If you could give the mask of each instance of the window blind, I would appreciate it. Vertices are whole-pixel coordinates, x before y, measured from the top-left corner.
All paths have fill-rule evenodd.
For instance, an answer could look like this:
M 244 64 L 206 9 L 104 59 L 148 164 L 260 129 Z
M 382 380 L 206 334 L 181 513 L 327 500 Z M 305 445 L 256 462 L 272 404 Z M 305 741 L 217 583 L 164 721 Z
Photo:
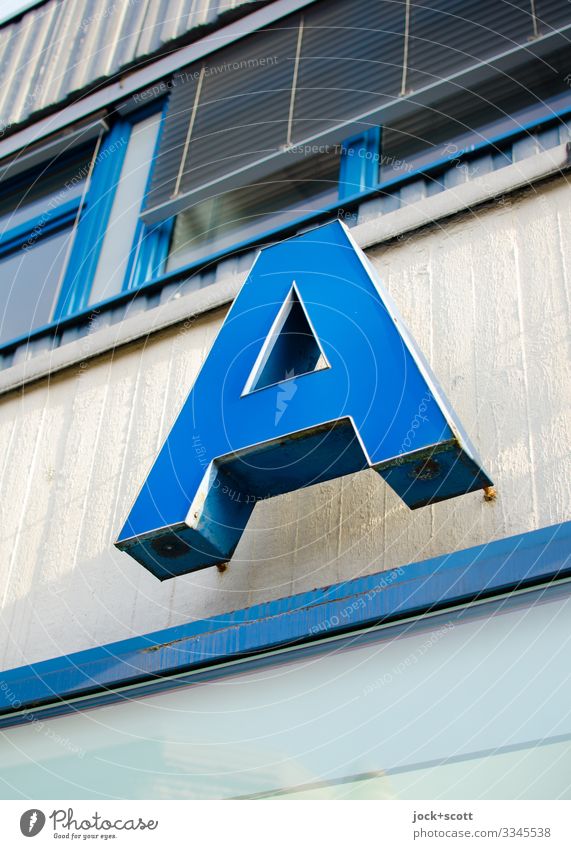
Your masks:
M 186 67 L 172 81 L 168 109 L 143 217 L 150 222 L 161 220 L 197 202 L 250 181 L 249 170 L 255 165 L 260 176 L 287 166 L 289 148 L 326 138 L 328 145 L 343 140 L 352 121 L 364 129 L 371 125 L 375 110 L 433 87 L 438 98 L 437 86 L 456 74 L 520 47 L 522 64 L 530 57 L 534 41 L 571 22 L 571 3 L 561 0 L 353 0 L 322 0 L 213 54 L 207 62 Z

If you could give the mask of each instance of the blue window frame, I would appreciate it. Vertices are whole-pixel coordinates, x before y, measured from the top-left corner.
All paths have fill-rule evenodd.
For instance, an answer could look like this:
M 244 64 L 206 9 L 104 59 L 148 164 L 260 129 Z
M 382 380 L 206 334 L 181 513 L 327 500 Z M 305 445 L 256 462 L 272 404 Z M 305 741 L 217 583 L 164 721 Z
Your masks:
M 128 138 L 129 127 L 123 122 L 119 122 L 112 128 L 95 154 L 90 186 L 78 225 L 75 239 L 54 316 L 56 321 L 73 314 L 86 306 L 101 247 L 101 242 L 108 220 L 115 188 L 118 180 Z
M 73 251 L 55 317 L 59 320 L 77 313 L 107 297 L 93 299 L 93 288 L 98 270 L 98 265 L 107 246 L 106 240 L 113 213 L 118 216 L 113 223 L 123 225 L 127 215 L 135 216 L 133 244 L 122 258 L 125 273 L 112 282 L 111 297 L 138 286 L 151 271 L 156 275 L 162 271 L 163 258 L 166 254 L 165 235 L 169 233 L 170 223 L 152 229 L 144 227 L 139 216 L 145 193 L 153 156 L 145 158 L 144 188 L 134 200 L 134 207 L 113 210 L 118 197 L 118 189 L 121 181 L 126 181 L 134 173 L 126 174 L 123 169 L 127 163 L 138 126 L 161 112 L 162 104 L 153 104 L 118 121 L 107 135 L 96 158 L 89 195 L 89 204 L 79 224 Z
M 346 140 L 341 147 L 341 160 L 339 184 L 339 200 L 374 189 L 378 183 L 380 154 L 381 131 L 379 127 L 373 127 Z

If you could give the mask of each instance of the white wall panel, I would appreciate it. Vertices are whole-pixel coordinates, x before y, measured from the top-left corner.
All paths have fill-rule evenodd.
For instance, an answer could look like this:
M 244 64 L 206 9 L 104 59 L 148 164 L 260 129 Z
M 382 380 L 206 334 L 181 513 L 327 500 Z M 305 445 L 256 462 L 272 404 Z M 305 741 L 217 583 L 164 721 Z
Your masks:
M 498 501 L 486 504 L 480 492 L 411 513 L 374 473 L 367 472 L 259 504 L 227 572 L 210 569 L 160 584 L 134 561 L 112 548 L 112 541 L 221 324 L 223 311 L 149 337 L 144 344 L 132 345 L 0 399 L 1 488 L 0 585 L 3 603 L 0 665 L 8 668 L 317 587 L 569 519 L 571 375 L 569 361 L 571 315 L 568 285 L 571 244 L 571 195 L 564 179 L 519 197 L 368 251 L 497 484 Z

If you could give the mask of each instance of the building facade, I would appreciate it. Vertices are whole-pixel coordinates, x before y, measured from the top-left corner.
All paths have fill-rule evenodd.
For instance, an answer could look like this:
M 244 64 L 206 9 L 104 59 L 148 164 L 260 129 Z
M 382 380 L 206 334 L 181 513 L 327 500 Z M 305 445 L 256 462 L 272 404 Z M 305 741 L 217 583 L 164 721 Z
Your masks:
M 571 753 L 571 677 L 565 660 L 570 642 L 570 427 L 571 81 L 569 4 L 552 0 L 514 2 L 283 0 L 223 4 L 165 0 L 45 0 L 0 27 L 0 164 L 0 295 L 1 592 L 0 777 L 4 798 L 569 798 Z M 230 562 L 160 582 L 113 543 L 260 249 L 340 218 L 375 268 L 478 451 L 495 486 L 411 511 L 371 469 L 259 502 Z M 200 453 L 209 435 L 192 434 L 188 454 Z M 402 437 L 413 450 L 417 429 L 413 419 Z

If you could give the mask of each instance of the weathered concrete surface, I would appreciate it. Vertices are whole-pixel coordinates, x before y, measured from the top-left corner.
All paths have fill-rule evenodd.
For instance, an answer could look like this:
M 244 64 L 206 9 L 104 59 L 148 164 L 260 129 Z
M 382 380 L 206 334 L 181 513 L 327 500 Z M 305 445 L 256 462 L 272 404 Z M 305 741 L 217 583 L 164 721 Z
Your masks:
M 374 473 L 364 473 L 259 504 L 229 569 L 222 575 L 215 568 L 160 584 L 134 561 L 112 548 L 112 539 L 200 367 L 222 319 L 223 310 L 185 326 L 179 325 L 125 348 L 4 397 L 0 405 L 0 586 L 2 601 L 1 668 L 7 668 L 237 608 L 443 553 L 571 518 L 569 505 L 571 404 L 569 259 L 571 255 L 571 193 L 563 178 L 510 201 L 448 221 L 368 252 L 497 483 L 498 501 L 487 504 L 479 493 L 411 513 Z

